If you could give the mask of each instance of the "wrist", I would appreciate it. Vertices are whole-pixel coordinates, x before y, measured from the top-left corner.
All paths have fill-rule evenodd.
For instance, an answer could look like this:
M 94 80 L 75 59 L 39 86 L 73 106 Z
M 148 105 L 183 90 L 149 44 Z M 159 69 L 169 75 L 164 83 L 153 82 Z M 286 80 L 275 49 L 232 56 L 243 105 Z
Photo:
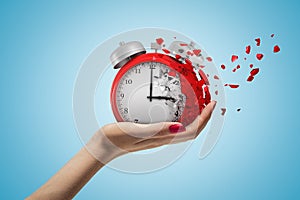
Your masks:
M 104 128 L 102 128 L 96 132 L 86 145 L 85 147 L 90 154 L 99 162 L 105 165 L 106 164 L 112 160 L 126 153 L 128 153 L 115 145 L 114 145 L 104 133 Z

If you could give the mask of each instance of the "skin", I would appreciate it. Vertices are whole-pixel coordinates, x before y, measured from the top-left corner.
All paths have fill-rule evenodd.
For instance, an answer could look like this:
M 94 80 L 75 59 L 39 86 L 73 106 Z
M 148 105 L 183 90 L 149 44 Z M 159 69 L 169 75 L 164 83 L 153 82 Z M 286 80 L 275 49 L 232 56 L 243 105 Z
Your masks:
M 26 199 L 31 200 L 31 199 L 60 200 L 72 199 L 91 178 L 106 164 L 113 159 L 130 152 L 133 152 L 158 147 L 164 145 L 173 144 L 188 141 L 196 138 L 204 128 L 208 122 L 215 106 L 216 102 L 212 101 L 192 123 L 186 127 L 186 129 L 175 134 L 170 132 L 169 127 L 171 125 L 181 123 L 166 122 L 144 125 L 126 122 L 110 124 L 106 125 L 97 131 L 88 143 L 52 177 L 41 187 Z

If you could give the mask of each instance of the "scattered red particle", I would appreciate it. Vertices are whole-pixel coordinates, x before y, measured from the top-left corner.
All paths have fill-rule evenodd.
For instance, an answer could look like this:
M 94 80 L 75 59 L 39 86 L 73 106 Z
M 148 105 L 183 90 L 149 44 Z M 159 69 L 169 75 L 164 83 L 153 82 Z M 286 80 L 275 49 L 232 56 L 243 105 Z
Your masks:
M 247 46 L 246 47 L 245 53 L 246 52 L 248 54 L 250 54 L 251 48 L 251 46 L 249 45 Z
M 227 67 L 223 64 L 222 63 L 221 67 L 223 70 Z
M 237 84 L 226 84 L 223 86 L 229 86 L 230 88 L 234 88 L 234 89 L 239 87 L 239 85 Z
M 231 60 L 231 62 L 235 62 L 238 58 L 238 56 L 236 55 L 232 55 Z
M 224 116 L 226 112 L 226 108 L 221 108 L 221 115 Z
M 176 59 L 180 59 L 182 57 L 178 54 L 176 54 L 175 57 Z
M 181 43 L 180 46 L 187 46 L 189 45 L 185 43 Z
M 187 64 L 192 65 L 192 62 L 188 59 L 186 57 L 185 61 Z
M 194 55 L 191 51 L 187 51 L 187 55 L 193 56 Z
M 236 84 L 229 84 L 229 87 L 234 88 L 238 88 L 240 86 Z
M 162 38 L 157 38 L 156 41 L 157 44 L 161 45 L 164 41 Z
M 244 56 L 244 60 L 247 60 L 246 56 L 245 58 Z
M 201 52 L 201 50 L 199 49 L 194 49 L 193 52 L 197 57 Z
M 257 55 L 256 53 L 256 57 L 259 61 L 260 60 L 262 59 L 264 55 L 260 53 L 258 53 Z
M 236 72 L 237 69 L 235 67 L 232 71 L 232 72 Z
M 203 65 L 199 65 L 199 67 L 203 69 L 204 68 L 206 67 Z
M 247 79 L 248 83 L 249 82 L 253 81 L 254 78 L 255 77 L 250 75 Z
M 239 108 L 238 107 L 237 112 L 240 112 L 241 110 L 241 108 Z
M 253 64 L 248 65 L 250 66 L 251 69 L 253 66 Z
M 207 77 L 209 77 L 209 74 L 206 74 Z
M 259 68 L 254 68 L 256 69 L 252 69 L 252 71 L 250 73 L 251 76 L 256 76 L 254 75 L 258 74 L 259 70 Z
M 218 95 L 218 90 L 217 91 L 216 89 L 215 94 Z
M 176 39 L 178 37 L 175 36 L 172 38 Z
M 271 34 L 272 39 L 274 36 L 274 34 Z
M 224 84 L 224 86 L 228 86 L 230 84 Z
M 238 66 L 235 68 L 240 69 L 240 65 L 236 65 Z
M 210 57 L 206 57 L 206 60 L 210 62 L 212 62 L 212 58 Z
M 276 53 L 280 51 L 280 48 L 277 44 L 275 47 L 274 45 L 273 52 Z
M 219 80 L 219 77 L 216 75 L 214 75 L 214 79 Z
M 169 54 L 171 52 L 167 49 L 162 49 L 162 51 L 163 51 L 167 54 Z
M 255 41 L 256 41 L 256 45 L 259 46 L 260 46 L 261 42 L 261 39 L 260 38 L 256 38 Z

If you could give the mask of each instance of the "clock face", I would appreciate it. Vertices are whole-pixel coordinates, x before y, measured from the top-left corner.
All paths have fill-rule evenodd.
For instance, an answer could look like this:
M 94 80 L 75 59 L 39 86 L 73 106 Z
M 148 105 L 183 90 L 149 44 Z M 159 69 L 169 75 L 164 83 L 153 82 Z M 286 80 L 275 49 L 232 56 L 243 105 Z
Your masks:
M 129 121 L 139 123 L 152 123 L 164 121 L 178 121 L 181 116 L 182 115 L 186 100 L 186 96 L 182 93 L 180 75 L 163 63 L 157 62 L 144 62 L 139 64 L 138 64 L 126 71 L 126 73 L 122 76 L 117 84 L 115 95 L 115 100 L 116 110 L 124 121 Z

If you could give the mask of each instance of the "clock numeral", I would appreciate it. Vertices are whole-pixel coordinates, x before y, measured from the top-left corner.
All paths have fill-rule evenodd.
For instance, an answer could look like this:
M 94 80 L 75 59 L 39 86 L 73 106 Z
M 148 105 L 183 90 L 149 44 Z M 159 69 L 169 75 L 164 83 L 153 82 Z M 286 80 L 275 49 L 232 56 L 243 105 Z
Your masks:
M 137 68 L 136 67 L 135 72 L 136 74 L 140 74 L 141 73 L 141 69 Z
M 132 79 L 126 79 L 125 82 L 125 84 L 132 84 Z
M 128 108 L 124 108 L 124 114 L 128 114 Z
M 151 63 L 150 65 L 150 69 L 156 69 L 155 66 L 155 64 Z
M 120 96 L 122 98 L 124 98 L 124 93 L 121 93 Z

